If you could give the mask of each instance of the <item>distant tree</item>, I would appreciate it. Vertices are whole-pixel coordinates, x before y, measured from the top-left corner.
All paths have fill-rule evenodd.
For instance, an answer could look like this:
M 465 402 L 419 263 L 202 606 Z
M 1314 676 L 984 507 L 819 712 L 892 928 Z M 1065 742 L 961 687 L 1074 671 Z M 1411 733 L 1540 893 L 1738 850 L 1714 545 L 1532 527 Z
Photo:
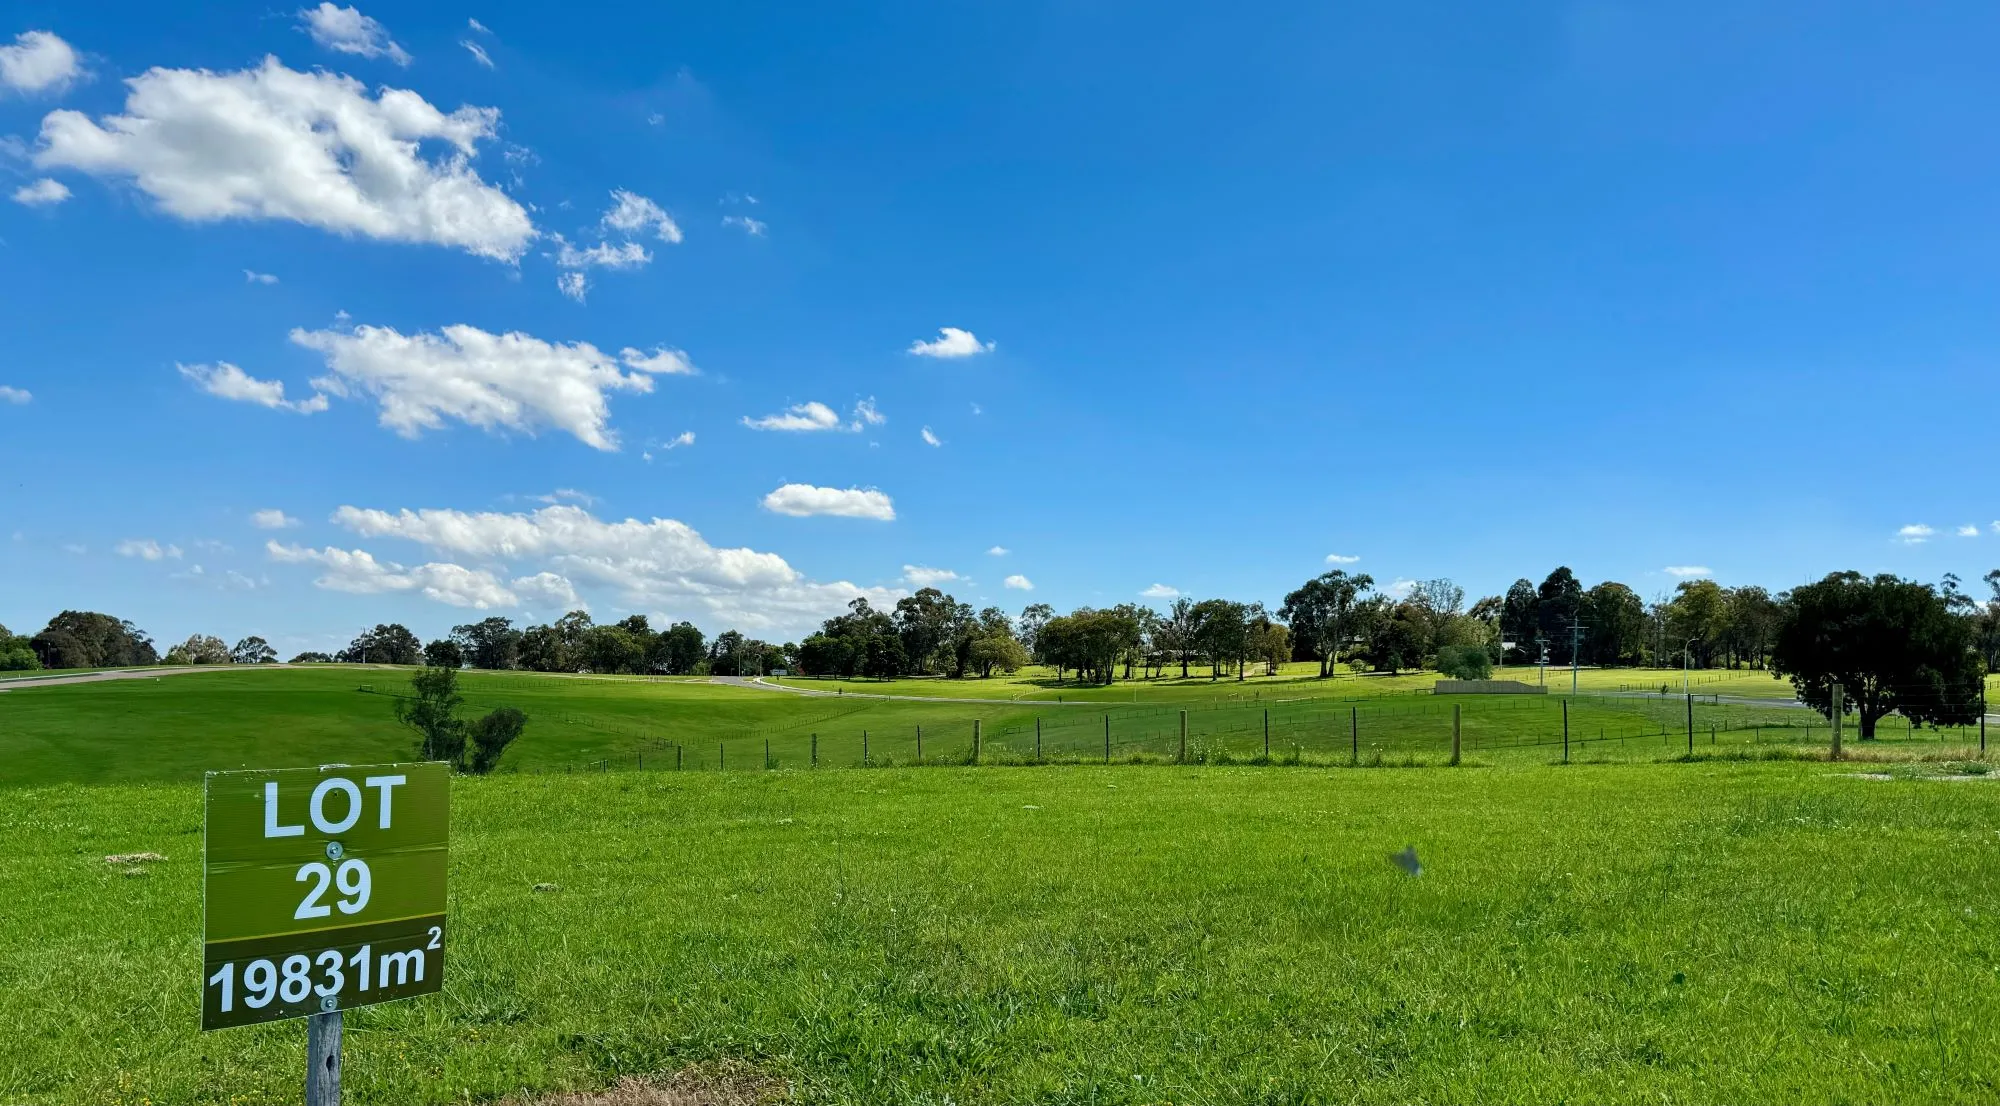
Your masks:
M 1195 603 L 1191 612 L 1194 627 L 1192 637 L 1194 646 L 1211 665 L 1211 681 L 1218 679 L 1225 662 L 1242 658 L 1248 654 L 1248 609 L 1245 604 L 1221 599 L 1210 599 Z
M 333 663 L 336 658 L 324 652 L 309 651 L 296 654 L 288 663 L 295 664 Z
M 584 634 L 581 650 L 581 662 L 592 672 L 607 674 L 637 671 L 644 661 L 644 645 L 634 633 L 621 625 L 594 626 Z
M 1330 676 L 1346 637 L 1354 632 L 1353 615 L 1356 604 L 1375 584 L 1368 574 L 1348 574 L 1340 569 L 1317 576 L 1286 596 L 1278 616 L 1290 625 L 1291 635 L 1309 643 L 1320 662 L 1320 677 Z
M 469 728 L 470 771 L 475 774 L 487 774 L 497 765 L 506 748 L 520 737 L 528 720 L 524 712 L 512 707 L 501 707 L 473 722 Z
M 521 635 L 509 619 L 495 616 L 474 623 L 455 626 L 451 633 L 452 639 L 460 646 L 462 654 L 471 667 L 489 670 L 513 669 L 517 666 Z
M 1423 627 L 1419 616 L 1405 605 L 1399 604 L 1389 612 L 1371 636 L 1366 657 L 1372 669 L 1387 671 L 1392 675 L 1403 669 L 1419 667 L 1422 663 Z
M 1987 573 L 1982 579 L 1989 587 L 1992 594 L 1979 608 L 1973 619 L 1975 641 L 1989 671 L 2000 670 L 2000 568 Z
M 1290 657 L 1292 650 L 1288 627 L 1261 614 L 1253 623 L 1250 629 L 1251 656 L 1266 663 L 1266 675 L 1276 675 L 1281 667 Z
M 51 619 L 43 631 L 30 639 L 30 645 L 44 668 L 117 667 L 149 665 L 159 663 L 160 658 L 151 640 L 131 622 L 100 613 L 66 610 Z
M 398 720 L 416 731 L 420 737 L 419 756 L 425 761 L 443 761 L 457 766 L 463 762 L 466 746 L 466 724 L 456 717 L 456 711 L 463 701 L 457 690 L 458 671 L 450 668 L 425 668 L 411 676 L 412 695 L 395 701 L 395 714 Z
M 231 663 L 231 654 L 227 646 L 218 637 L 196 634 L 169 650 L 164 663 L 171 665 L 210 665 Z
M 400 624 L 379 624 L 355 638 L 339 656 L 340 660 L 347 663 L 414 665 L 422 663 L 422 643 L 410 630 Z
M 1438 651 L 1436 665 L 1439 673 L 1461 680 L 1485 680 L 1491 677 L 1493 666 L 1489 652 L 1484 647 L 1471 645 L 1448 645 Z
M 1743 586 L 1727 590 L 1725 597 L 1724 621 L 1726 625 L 1725 638 L 1733 658 L 1755 668 L 1764 667 L 1781 617 L 1780 604 L 1764 587 Z
M 710 645 L 708 655 L 709 671 L 714 675 L 734 677 L 741 676 L 742 656 L 747 639 L 741 632 L 732 629 L 719 634 Z
M 41 664 L 32 647 L 32 638 L 10 633 L 4 625 L 0 625 L 0 671 L 18 671 L 39 669 Z
M 1055 616 L 1054 610 L 1048 603 L 1035 603 L 1027 606 L 1017 621 L 1015 631 L 1018 638 L 1028 650 L 1032 661 L 1036 663 L 1046 663 L 1041 652 L 1039 633 L 1043 625 Z
M 1606 581 L 1589 588 L 1582 596 L 1581 613 L 1586 629 L 1582 644 L 1585 663 L 1602 666 L 1636 663 L 1642 650 L 1648 627 L 1644 603 L 1632 589 L 1621 583 Z
M 885 634 L 869 640 L 863 674 L 878 679 L 892 679 L 902 675 L 907 671 L 908 659 L 899 636 L 892 634 Z
M 846 640 L 821 633 L 816 633 L 807 637 L 799 646 L 798 664 L 802 673 L 807 675 L 852 677 L 858 666 L 851 646 Z
M 1709 668 L 1715 657 L 1725 648 L 1729 631 L 1728 598 L 1721 587 L 1712 580 L 1684 580 L 1676 586 L 1674 597 L 1667 607 L 1669 647 L 1677 652 L 1685 648 L 1689 653 L 1688 663 L 1694 667 Z
M 1952 614 L 1939 594 L 1928 586 L 1886 574 L 1868 578 L 1856 572 L 1841 572 L 1793 590 L 1783 607 L 1769 662 L 1774 671 L 1789 677 L 1801 700 L 1831 718 L 1831 685 L 1842 684 L 1845 709 L 1858 713 L 1862 740 L 1873 739 L 1879 718 L 1897 711 L 1916 723 L 1937 726 L 1975 722 L 1983 708 L 1984 666 L 1973 648 L 1973 631 L 1966 620 Z
M 1552 571 L 1536 591 L 1537 629 L 1551 662 L 1568 666 L 1572 659 L 1573 626 L 1581 614 L 1583 589 L 1571 569 L 1563 565 Z
M 1522 578 L 1516 580 L 1509 588 L 1502 601 L 1501 624 L 1502 642 L 1511 642 L 1522 659 L 1533 660 L 1542 656 L 1538 640 L 1541 636 L 1537 589 L 1530 579 Z
M 1162 663 L 1177 661 L 1181 669 L 1181 679 L 1188 679 L 1190 658 L 1197 653 L 1195 601 L 1186 595 L 1175 599 L 1161 619 L 1155 634 L 1155 641 L 1160 650 Z
M 572 653 L 557 630 L 550 625 L 533 625 L 522 631 L 516 645 L 515 662 L 519 668 L 541 672 L 575 672 L 578 664 L 572 659 Z
M 1027 650 L 1012 634 L 983 636 L 973 641 L 970 647 L 970 663 L 983 679 L 990 677 L 996 668 L 1005 673 L 1012 673 L 1029 664 Z
M 424 664 L 434 668 L 460 669 L 464 664 L 463 651 L 458 643 L 448 638 L 440 638 L 426 644 L 423 651 Z
M 250 636 L 242 639 L 231 649 L 229 655 L 232 663 L 246 665 L 273 663 L 277 660 L 277 652 L 260 636 Z
M 654 667 L 676 675 L 692 675 L 705 656 L 705 636 L 691 623 L 683 621 L 675 624 L 656 638 L 654 648 Z

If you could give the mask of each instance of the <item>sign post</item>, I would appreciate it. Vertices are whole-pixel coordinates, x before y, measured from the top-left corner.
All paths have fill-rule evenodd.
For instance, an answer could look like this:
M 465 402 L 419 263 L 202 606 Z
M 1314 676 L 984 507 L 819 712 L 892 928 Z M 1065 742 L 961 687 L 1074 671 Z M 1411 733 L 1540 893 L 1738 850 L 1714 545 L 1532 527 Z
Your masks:
M 450 768 L 441 762 L 209 773 L 206 780 L 203 1031 L 308 1016 L 308 1106 L 338 1106 L 341 1010 L 440 991 L 444 972 Z

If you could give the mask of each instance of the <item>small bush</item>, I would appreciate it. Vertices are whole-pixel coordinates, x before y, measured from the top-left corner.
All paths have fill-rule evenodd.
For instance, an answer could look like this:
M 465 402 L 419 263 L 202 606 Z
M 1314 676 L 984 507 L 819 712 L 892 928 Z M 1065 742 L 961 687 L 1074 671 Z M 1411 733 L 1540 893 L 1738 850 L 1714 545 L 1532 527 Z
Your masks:
M 1489 652 L 1482 646 L 1464 645 L 1453 645 L 1440 649 L 1437 658 L 1437 670 L 1444 675 L 1461 680 L 1485 680 L 1491 677 L 1493 667 Z
M 507 746 L 520 737 L 528 717 L 516 707 L 501 707 L 474 722 L 469 727 L 470 771 L 475 774 L 487 774 L 497 765 Z

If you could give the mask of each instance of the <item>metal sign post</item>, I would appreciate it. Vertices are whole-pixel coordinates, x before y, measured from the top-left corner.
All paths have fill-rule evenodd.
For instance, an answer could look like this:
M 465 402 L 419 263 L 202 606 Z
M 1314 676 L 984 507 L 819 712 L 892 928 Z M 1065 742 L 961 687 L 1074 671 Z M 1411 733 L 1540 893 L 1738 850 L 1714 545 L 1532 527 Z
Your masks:
M 308 1106 L 337 1106 L 339 1099 L 341 1010 L 441 991 L 444 969 L 450 768 L 439 762 L 207 774 L 206 778 L 203 1031 L 308 1016 Z

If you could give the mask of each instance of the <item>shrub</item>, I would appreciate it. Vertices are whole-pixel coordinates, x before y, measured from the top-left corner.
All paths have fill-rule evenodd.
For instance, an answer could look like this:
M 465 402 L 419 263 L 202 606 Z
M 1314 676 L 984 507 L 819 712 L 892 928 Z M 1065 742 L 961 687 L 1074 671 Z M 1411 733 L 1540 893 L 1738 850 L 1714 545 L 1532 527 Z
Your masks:
M 1491 677 L 1493 665 L 1489 654 L 1484 646 L 1464 645 L 1453 645 L 1440 649 L 1437 658 L 1437 670 L 1443 674 L 1459 680 L 1484 680 Z
M 469 731 L 471 758 L 470 771 L 476 774 L 487 774 L 496 766 L 506 748 L 520 736 L 528 719 L 523 712 L 513 707 L 503 707 L 495 710 L 471 724 Z

